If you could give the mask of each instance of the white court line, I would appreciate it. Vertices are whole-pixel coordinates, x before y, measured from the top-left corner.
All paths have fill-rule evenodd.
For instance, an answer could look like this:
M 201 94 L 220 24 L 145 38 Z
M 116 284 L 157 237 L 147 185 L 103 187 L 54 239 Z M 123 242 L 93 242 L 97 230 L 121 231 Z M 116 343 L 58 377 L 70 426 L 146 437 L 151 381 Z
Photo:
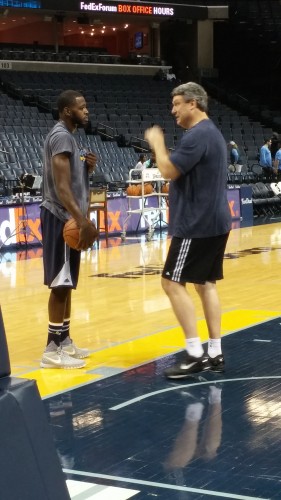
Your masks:
M 228 382 L 247 381 L 258 380 L 277 379 L 281 379 L 281 376 L 268 376 L 264 377 L 250 377 L 230 379 L 222 379 L 216 380 L 204 381 L 193 383 L 171 387 L 156 391 L 137 397 L 115 406 L 108 409 L 113 410 L 118 410 L 130 405 L 138 402 L 147 398 L 149 398 L 159 394 L 184 388 L 210 384 L 213 385 L 217 382 L 220 383 Z
M 250 496 L 240 495 L 229 493 L 225 493 L 214 491 L 196 488 L 192 488 L 183 486 L 173 485 L 148 481 L 134 479 L 116 476 L 107 475 L 87 472 L 71 470 L 69 469 L 63 469 L 64 473 L 89 477 L 95 477 L 97 478 L 133 484 L 153 487 L 172 490 L 189 492 L 202 494 L 212 496 L 220 497 L 225 499 L 244 500 L 271 500 L 268 498 L 254 497 Z
M 269 343 L 273 341 L 266 339 L 253 339 L 253 341 L 258 342 L 268 342 Z
M 133 490 L 125 488 L 115 487 L 111 486 L 99 485 L 92 483 L 85 482 L 72 480 L 66 480 L 67 487 L 72 500 L 107 500 L 111 498 L 115 500 L 127 500 L 131 498 L 139 492 L 139 490 Z

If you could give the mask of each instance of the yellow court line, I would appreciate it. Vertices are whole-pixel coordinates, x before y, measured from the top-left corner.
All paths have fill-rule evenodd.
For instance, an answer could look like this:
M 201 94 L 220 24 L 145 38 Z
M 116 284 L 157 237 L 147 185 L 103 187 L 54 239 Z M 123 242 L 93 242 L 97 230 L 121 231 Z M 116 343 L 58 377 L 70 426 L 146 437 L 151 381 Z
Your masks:
M 235 309 L 236 310 L 229 311 L 222 314 L 222 335 L 228 334 L 230 332 L 246 328 L 275 318 L 281 316 L 281 310 L 275 311 L 270 310 L 250 309 L 243 309 L 239 310 Z M 204 341 L 208 339 L 207 327 L 205 321 L 201 320 L 198 325 L 201 340 Z
M 163 331 L 114 346 L 91 354 L 87 361 L 86 369 L 72 370 L 48 369 L 41 369 L 30 371 L 25 374 L 21 373 L 20 377 L 37 380 L 39 391 L 42 397 L 47 396 L 79 386 L 104 377 L 103 369 L 111 369 L 126 370 L 149 362 L 180 350 L 184 347 L 184 338 L 180 327 L 176 327 L 168 330 Z M 267 321 L 276 317 L 280 316 L 280 311 L 256 310 L 234 310 L 226 312 L 222 315 L 222 334 L 225 335 L 233 331 L 242 329 Z M 198 329 L 200 337 L 203 342 L 208 339 L 207 327 L 203 319 L 198 321 Z M 96 373 L 89 373 L 92 369 Z
M 88 374 L 83 370 L 79 370 L 43 369 L 39 369 L 20 376 L 23 378 L 28 378 L 26 379 L 36 380 L 37 384 L 41 397 L 45 397 L 63 391 L 70 390 L 75 387 L 80 386 L 100 378 L 100 376 L 92 374 Z

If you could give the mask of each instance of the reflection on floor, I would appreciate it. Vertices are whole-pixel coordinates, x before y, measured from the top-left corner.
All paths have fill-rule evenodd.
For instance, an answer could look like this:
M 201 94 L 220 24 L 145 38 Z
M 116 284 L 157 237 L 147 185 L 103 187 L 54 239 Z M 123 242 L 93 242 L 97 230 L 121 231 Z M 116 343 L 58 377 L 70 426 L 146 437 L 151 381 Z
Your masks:
M 224 350 L 227 362 L 227 370 L 225 374 L 206 372 L 176 383 L 165 380 L 162 374 L 164 367 L 173 364 L 180 354 L 173 355 L 111 377 L 44 400 L 61 462 L 68 478 L 95 484 L 138 490 L 132 496 L 138 500 L 154 498 L 161 500 L 202 500 L 207 498 L 260 499 L 280 499 L 281 463 L 281 419 L 281 382 L 280 367 L 281 345 L 280 341 L 281 327 L 279 318 L 240 331 L 224 338 Z M 117 500 L 114 491 L 107 499 Z M 99 500 L 98 493 L 91 498 Z

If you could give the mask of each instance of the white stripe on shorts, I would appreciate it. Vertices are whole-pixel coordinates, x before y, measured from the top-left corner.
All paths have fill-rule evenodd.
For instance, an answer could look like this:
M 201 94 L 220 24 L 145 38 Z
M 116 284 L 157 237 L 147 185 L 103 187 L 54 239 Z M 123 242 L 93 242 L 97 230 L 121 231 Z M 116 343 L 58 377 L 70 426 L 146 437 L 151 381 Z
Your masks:
M 189 251 L 190 245 L 192 240 L 190 239 L 183 239 L 175 267 L 172 277 L 172 281 L 180 282 L 181 275 L 185 262 L 187 256 Z
M 70 288 L 73 284 L 71 275 L 70 270 L 70 260 L 69 262 L 70 254 L 70 250 L 66 243 L 64 243 L 64 262 L 63 266 L 60 270 L 56 277 L 55 277 L 50 286 L 50 288 L 60 287 L 65 286 L 70 286 Z

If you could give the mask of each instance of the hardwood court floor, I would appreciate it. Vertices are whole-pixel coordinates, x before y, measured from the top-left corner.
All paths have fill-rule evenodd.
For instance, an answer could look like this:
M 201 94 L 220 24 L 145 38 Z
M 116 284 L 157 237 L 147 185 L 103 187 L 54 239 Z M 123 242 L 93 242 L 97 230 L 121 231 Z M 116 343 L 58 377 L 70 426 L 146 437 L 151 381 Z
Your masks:
M 128 238 L 125 245 L 119 238 L 111 239 L 107 249 L 102 243 L 100 248 L 83 253 L 79 286 L 73 294 L 72 335 L 77 344 L 88 347 L 92 353 L 84 370 L 44 370 L 39 368 L 40 358 L 46 341 L 48 289 L 42 285 L 42 265 L 41 248 L 14 253 L 0 253 L 0 282 L 1 304 L 9 348 L 13 375 L 36 379 L 42 397 L 49 396 L 58 392 L 89 383 L 166 356 L 183 348 L 183 336 L 160 285 L 160 274 L 170 241 L 164 236 L 155 235 L 153 241 L 147 243 L 142 236 L 138 239 Z M 279 316 L 281 312 L 280 290 L 281 280 L 280 272 L 281 258 L 281 227 L 279 223 L 235 229 L 231 232 L 225 256 L 225 279 L 218 284 L 222 305 L 222 331 L 224 335 Z M 206 340 L 207 334 L 202 311 L 198 298 L 191 288 L 197 308 L 198 326 L 202 340 Z
M 226 374 L 202 373 L 181 382 L 166 381 L 162 371 L 177 360 L 183 347 L 183 337 L 160 286 L 160 274 L 169 243 L 165 235 L 149 242 L 129 238 L 122 246 L 119 239 L 111 239 L 109 248 L 94 249 L 83 254 L 79 287 L 73 296 L 72 334 L 77 343 L 90 347 L 91 355 L 84 370 L 45 370 L 38 367 L 46 339 L 48 290 L 42 285 L 42 257 L 40 248 L 21 252 L 0 254 L 0 281 L 1 303 L 10 352 L 13 375 L 36 379 L 41 394 L 72 500 L 151 500 L 205 500 L 209 498 L 244 500 L 280 500 L 280 444 L 281 389 L 280 296 L 281 225 L 275 224 L 232 230 L 225 257 L 225 279 L 219 285 L 222 307 L 223 350 L 227 361 Z M 196 295 L 192 292 L 196 302 L 199 332 L 204 342 L 207 337 L 202 311 Z

